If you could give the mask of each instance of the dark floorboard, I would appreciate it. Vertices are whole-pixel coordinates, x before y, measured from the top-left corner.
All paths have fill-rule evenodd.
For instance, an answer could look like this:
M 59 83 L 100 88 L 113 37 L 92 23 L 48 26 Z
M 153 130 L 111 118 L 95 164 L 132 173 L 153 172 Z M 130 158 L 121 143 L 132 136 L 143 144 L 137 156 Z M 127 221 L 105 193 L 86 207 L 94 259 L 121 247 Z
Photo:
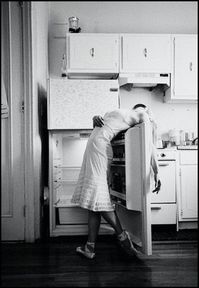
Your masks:
M 148 257 L 142 255 L 141 259 L 130 259 L 123 255 L 117 245 L 115 239 L 110 237 L 108 241 L 105 239 L 99 239 L 97 246 L 97 252 L 96 259 L 92 260 L 88 260 L 81 257 L 75 253 L 75 247 L 80 244 L 83 239 L 77 238 L 67 238 L 59 240 L 53 240 L 45 243 L 25 244 L 14 243 L 10 244 L 2 244 L 2 279 L 1 287 L 90 287 L 92 286 L 103 287 L 197 287 L 197 242 L 173 243 L 166 243 L 162 242 L 153 244 L 153 255 Z

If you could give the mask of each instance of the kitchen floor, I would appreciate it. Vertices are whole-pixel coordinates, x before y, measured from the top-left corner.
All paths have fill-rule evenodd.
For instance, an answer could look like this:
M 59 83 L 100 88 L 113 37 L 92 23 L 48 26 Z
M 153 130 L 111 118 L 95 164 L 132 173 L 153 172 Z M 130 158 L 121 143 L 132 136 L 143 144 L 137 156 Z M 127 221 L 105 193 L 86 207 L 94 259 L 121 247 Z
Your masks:
M 153 256 L 144 256 L 140 259 L 131 259 L 124 256 L 118 246 L 114 236 L 99 236 L 97 247 L 97 254 L 95 259 L 89 260 L 83 258 L 75 253 L 75 248 L 83 243 L 87 237 L 60 237 L 46 241 L 45 243 L 25 244 L 16 243 L 8 244 L 2 244 L 2 287 L 86 287 L 150 287 L 197 287 L 197 242 L 193 241 L 153 242 Z

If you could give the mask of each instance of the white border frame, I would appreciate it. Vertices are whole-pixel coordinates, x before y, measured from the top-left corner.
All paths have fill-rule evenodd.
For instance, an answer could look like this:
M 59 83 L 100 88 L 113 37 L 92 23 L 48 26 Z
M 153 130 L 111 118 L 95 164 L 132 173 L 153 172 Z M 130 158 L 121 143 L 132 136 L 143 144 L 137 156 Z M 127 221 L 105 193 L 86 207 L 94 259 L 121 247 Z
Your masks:
M 32 27 L 31 23 L 32 19 L 31 6 L 31 2 L 24 1 L 22 5 L 23 37 L 23 68 L 24 90 L 24 144 L 25 142 L 24 149 L 25 171 L 25 220 L 25 242 L 34 242 L 35 238 L 35 220 L 34 181 L 34 159 L 33 154 L 34 150 L 33 143 L 33 105 L 33 88 L 32 68 L 33 70 L 32 61 Z

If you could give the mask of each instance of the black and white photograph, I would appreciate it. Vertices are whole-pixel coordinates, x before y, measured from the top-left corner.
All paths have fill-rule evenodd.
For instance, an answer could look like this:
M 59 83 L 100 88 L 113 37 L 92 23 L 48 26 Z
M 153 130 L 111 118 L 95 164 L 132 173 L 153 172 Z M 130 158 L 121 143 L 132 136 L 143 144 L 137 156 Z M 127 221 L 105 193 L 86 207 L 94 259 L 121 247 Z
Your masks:
M 198 287 L 198 49 L 198 1 L 1 1 L 1 287 Z

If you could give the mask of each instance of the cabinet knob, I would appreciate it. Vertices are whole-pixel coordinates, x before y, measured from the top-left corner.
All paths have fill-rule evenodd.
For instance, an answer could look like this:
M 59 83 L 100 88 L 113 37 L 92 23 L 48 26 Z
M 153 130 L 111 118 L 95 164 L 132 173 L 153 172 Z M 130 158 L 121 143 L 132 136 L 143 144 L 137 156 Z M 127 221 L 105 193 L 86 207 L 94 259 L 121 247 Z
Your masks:
M 167 155 L 163 153 L 160 154 L 161 157 L 165 157 Z
M 144 57 L 147 57 L 147 48 L 144 48 Z
M 94 48 L 92 48 L 91 47 L 90 52 L 91 57 L 94 57 Z

